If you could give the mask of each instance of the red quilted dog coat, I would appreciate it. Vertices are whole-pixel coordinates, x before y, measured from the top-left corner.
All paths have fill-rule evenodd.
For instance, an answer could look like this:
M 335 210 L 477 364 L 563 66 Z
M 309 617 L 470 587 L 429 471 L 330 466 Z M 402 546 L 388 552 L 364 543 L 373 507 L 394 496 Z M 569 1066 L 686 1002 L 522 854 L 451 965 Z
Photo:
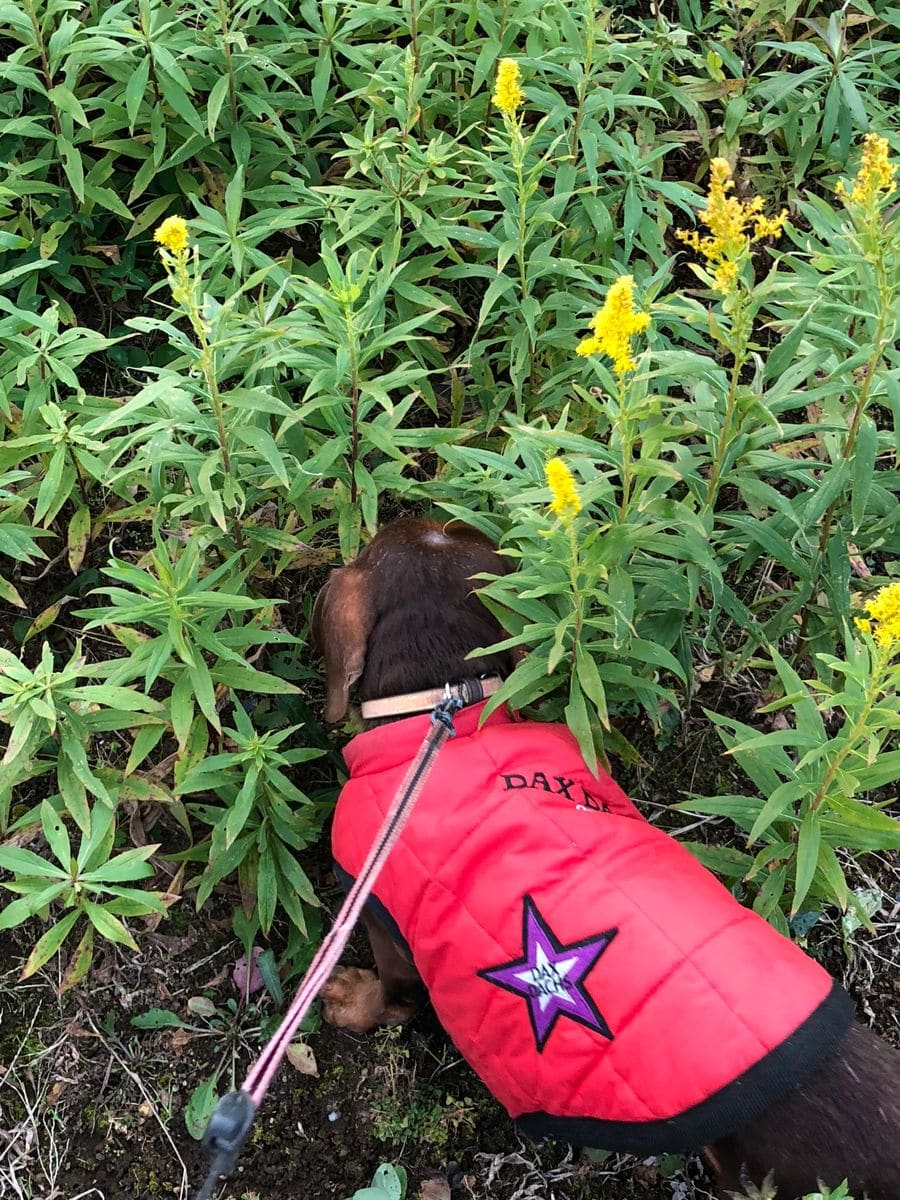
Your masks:
M 747 1123 L 810 1073 L 839 1042 L 853 1019 L 851 1000 L 820 966 L 736 900 L 682 845 L 645 821 L 609 775 L 591 776 L 567 728 L 514 720 L 501 708 L 478 731 L 479 704 L 456 716 L 457 737 L 445 745 L 408 824 L 376 885 L 375 909 L 401 943 L 409 948 L 441 1022 L 467 1061 L 528 1135 L 639 1153 L 683 1150 L 709 1143 Z M 372 730 L 353 739 L 344 752 L 351 776 L 338 801 L 333 830 L 333 852 L 342 881 L 355 876 L 429 724 L 425 714 Z

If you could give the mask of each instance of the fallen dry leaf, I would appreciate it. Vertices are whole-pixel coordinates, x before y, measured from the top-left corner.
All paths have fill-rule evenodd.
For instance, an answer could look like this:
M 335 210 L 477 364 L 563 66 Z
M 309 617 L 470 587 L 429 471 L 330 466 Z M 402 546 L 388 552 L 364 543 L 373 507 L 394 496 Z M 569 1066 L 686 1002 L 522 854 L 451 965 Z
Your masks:
M 225 981 L 229 973 L 229 967 L 226 965 L 211 978 L 201 985 L 206 990 L 214 990 L 220 987 Z
M 187 1010 L 194 1015 L 208 1018 L 216 1015 L 217 1011 L 215 1004 L 207 997 L 203 996 L 191 996 L 187 1002 Z
M 180 1055 L 185 1046 L 191 1042 L 196 1035 L 192 1031 L 185 1029 L 175 1029 L 171 1031 L 169 1038 L 169 1044 L 171 1049 L 175 1055 Z
M 442 1178 L 433 1178 L 424 1180 L 420 1188 L 418 1200 L 450 1200 L 451 1194 L 451 1190 L 447 1181 Z
M 286 1056 L 291 1065 L 300 1073 L 318 1078 L 319 1074 L 317 1063 L 311 1047 L 304 1043 L 293 1043 L 287 1047 Z
M 49 1090 L 45 1098 L 44 1102 L 47 1107 L 51 1107 L 58 1103 L 62 1094 L 71 1081 L 62 1079 L 55 1082 Z
M 872 572 L 859 553 L 858 548 L 851 543 L 847 547 L 851 569 L 856 576 L 863 579 L 871 578 Z
M 121 263 L 121 254 L 119 246 L 115 244 L 93 244 L 84 247 L 86 251 L 102 254 L 117 266 Z

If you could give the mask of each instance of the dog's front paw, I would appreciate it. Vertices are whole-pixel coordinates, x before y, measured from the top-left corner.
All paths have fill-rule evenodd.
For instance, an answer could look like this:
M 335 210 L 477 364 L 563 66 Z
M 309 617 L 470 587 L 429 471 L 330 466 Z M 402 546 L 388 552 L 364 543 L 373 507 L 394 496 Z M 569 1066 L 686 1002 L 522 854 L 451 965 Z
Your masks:
M 329 1024 L 358 1033 L 366 1033 L 382 1024 L 384 1020 L 384 997 L 381 983 L 373 971 L 350 967 L 338 967 L 320 992 L 323 1019 Z

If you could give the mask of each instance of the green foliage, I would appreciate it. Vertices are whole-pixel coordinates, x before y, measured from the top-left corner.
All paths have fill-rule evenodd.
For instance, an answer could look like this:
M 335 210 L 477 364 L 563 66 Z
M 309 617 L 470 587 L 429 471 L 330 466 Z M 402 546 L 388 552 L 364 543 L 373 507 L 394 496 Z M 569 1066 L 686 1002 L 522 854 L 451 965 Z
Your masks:
M 784 695 L 758 711 L 790 710 L 793 718 L 782 730 L 761 733 L 729 717 L 708 713 L 728 749 L 758 790 L 759 796 L 715 796 L 686 801 L 677 808 L 729 816 L 746 835 L 748 846 L 763 845 L 754 858 L 743 864 L 747 881 L 761 880 L 755 908 L 787 934 L 788 926 L 780 907 L 787 895 L 792 917 L 804 904 L 837 901 L 842 909 L 851 904 L 860 921 L 870 926 L 868 915 L 848 887 L 838 850 L 900 849 L 900 825 L 881 809 L 887 805 L 861 802 L 856 796 L 878 790 L 898 777 L 900 751 L 887 748 L 900 724 L 900 665 L 873 643 L 856 643 L 846 633 L 847 659 L 817 655 L 832 685 L 819 678 L 806 683 L 774 649 L 770 652 Z M 840 714 L 841 724 L 830 736 L 825 721 L 834 714 Z
M 256 1043 L 271 1033 L 278 1018 L 261 1020 L 260 1007 L 255 1003 L 229 997 L 219 1006 L 206 995 L 194 995 L 187 1002 L 188 1020 L 167 1009 L 152 1009 L 131 1018 L 130 1024 L 133 1028 L 144 1031 L 177 1029 L 184 1041 L 200 1040 L 210 1042 L 214 1061 L 213 1069 L 194 1086 L 184 1110 L 185 1127 L 192 1138 L 200 1141 L 219 1098 L 221 1081 L 226 1078 L 226 1087 L 233 1091 L 238 1085 L 236 1074 L 241 1048 L 249 1039 Z M 270 960 L 266 972 L 267 977 L 277 981 L 277 974 Z M 280 987 L 276 984 L 274 999 L 281 1000 Z M 310 1023 L 304 1022 L 302 1028 L 309 1029 Z M 270 952 L 263 953 L 271 959 Z
M 775 1200 L 779 1190 L 773 1184 L 771 1176 L 767 1176 L 760 1188 L 751 1183 L 746 1184 L 740 1193 L 730 1193 L 734 1200 Z M 835 1188 L 822 1187 L 820 1191 L 812 1193 L 806 1195 L 802 1200 L 853 1200 L 845 1180 Z
M 371 1186 L 360 1189 L 355 1192 L 351 1200 L 403 1200 L 407 1192 L 407 1175 L 405 1169 L 401 1165 L 382 1164 L 375 1172 Z
M 665 740 L 713 670 L 736 694 L 751 670 L 765 697 L 758 715 L 702 694 L 710 719 L 758 795 L 689 798 L 691 810 L 725 812 L 750 844 L 698 850 L 733 882 L 744 881 L 772 921 L 830 901 L 854 905 L 843 878 L 849 854 L 897 843 L 881 804 L 900 776 L 891 676 L 871 705 L 874 647 L 849 633 L 854 574 L 866 593 L 898 578 L 900 218 L 891 198 L 870 211 L 836 199 L 836 183 L 857 173 L 861 137 L 872 130 L 893 141 L 900 16 L 884 6 L 680 1 L 663 15 L 589 0 L 346 2 L 107 0 L 0 0 L 7 52 L 0 74 L 0 590 L 5 636 L 0 662 L 0 720 L 9 731 L 0 784 L 7 926 L 31 919 L 42 962 L 83 929 L 66 979 L 82 977 L 94 932 L 134 940 L 138 904 L 159 911 L 151 877 L 162 856 L 179 865 L 169 893 L 204 905 L 227 878 L 238 879 L 235 932 L 248 951 L 258 936 L 279 936 L 299 962 L 318 920 L 304 859 L 318 836 L 340 763 L 316 718 L 317 677 L 308 642 L 310 602 L 321 569 L 352 555 L 386 516 L 424 509 L 472 520 L 498 539 L 519 570 L 486 590 L 512 644 L 530 649 L 503 695 L 572 726 L 588 759 L 637 754 L 622 732 L 637 715 Z M 713 156 L 734 161 L 741 196 L 764 197 L 766 214 L 790 210 L 785 235 L 741 257 L 739 298 L 723 296 L 673 231 L 695 228 Z M 628 273 L 651 324 L 635 348 L 639 369 L 617 376 L 604 356 L 574 353 L 613 281 Z M 561 450 L 574 474 L 583 510 L 570 527 L 548 516 L 543 464 Z M 519 61 L 526 101 L 515 122 L 503 122 L 489 99 L 499 58 Z M 172 215 L 190 221 L 184 258 L 161 256 L 151 232 Z M 119 879 L 137 810 L 151 839 Z M 767 727 L 770 698 L 784 727 Z
M 431 1075 L 423 1077 L 401 1029 L 395 1028 L 381 1031 L 378 1040 L 370 1106 L 374 1136 L 380 1141 L 395 1144 L 401 1151 L 409 1144 L 430 1146 L 436 1154 L 443 1155 L 462 1137 L 470 1133 L 477 1116 L 476 1102 L 471 1096 L 451 1096 L 440 1086 L 440 1076 L 446 1063 L 441 1061 Z
M 21 896 L 5 906 L 0 917 L 0 929 L 11 928 L 36 915 L 46 918 L 53 903 L 65 912 L 37 941 L 22 972 L 27 978 L 54 956 L 77 927 L 82 930 L 81 939 L 72 954 L 63 990 L 83 980 L 91 964 L 95 931 L 110 941 L 137 950 L 137 944 L 121 918 L 166 911 L 161 894 L 125 886 L 155 874 L 147 861 L 158 846 L 136 847 L 114 855 L 115 817 L 112 808 L 98 807 L 93 816 L 91 834 L 82 834 L 77 854 L 73 855 L 66 824 L 48 801 L 41 802 L 40 827 L 54 862 L 30 850 L 9 845 L 0 846 L 0 867 L 14 875 L 14 881 L 3 885 Z

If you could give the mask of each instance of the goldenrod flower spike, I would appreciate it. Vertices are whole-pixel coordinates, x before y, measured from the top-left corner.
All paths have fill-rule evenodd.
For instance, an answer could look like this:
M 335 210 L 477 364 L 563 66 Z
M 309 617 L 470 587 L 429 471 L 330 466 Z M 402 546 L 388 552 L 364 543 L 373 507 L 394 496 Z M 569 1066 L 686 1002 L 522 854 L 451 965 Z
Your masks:
M 159 225 L 154 234 L 154 239 L 158 244 L 174 254 L 181 254 L 188 247 L 188 228 L 187 223 L 181 216 L 170 216 Z
M 516 112 L 525 102 L 525 97 L 520 86 L 520 69 L 518 63 L 514 60 L 506 58 L 500 61 L 498 68 L 492 103 L 502 113 L 508 116 L 514 116 Z
M 553 457 L 545 465 L 545 478 L 552 497 L 549 507 L 551 511 L 558 516 L 565 525 L 570 525 L 582 508 L 575 484 L 574 477 L 561 457 Z
M 866 135 L 863 141 L 863 152 L 859 171 L 851 189 L 848 191 L 842 179 L 837 183 L 836 194 L 850 203 L 862 206 L 870 206 L 877 203 L 894 189 L 896 168 L 889 160 L 889 145 L 886 139 L 878 134 L 871 133 Z
M 872 635 L 879 646 L 886 648 L 900 642 L 900 582 L 895 582 L 882 588 L 866 601 L 863 606 L 869 618 L 855 618 L 855 625 L 861 630 Z
M 632 355 L 631 346 L 631 337 L 649 327 L 650 319 L 648 314 L 635 311 L 634 300 L 633 276 L 621 276 L 609 289 L 604 305 L 595 315 L 591 322 L 592 333 L 581 341 L 575 351 L 582 357 L 602 352 L 612 359 L 615 372 L 620 376 L 636 368 L 637 364 Z
M 710 179 L 706 208 L 700 211 L 700 220 L 710 230 L 709 235 L 702 236 L 696 231 L 676 230 L 676 236 L 701 254 L 713 269 L 714 289 L 725 295 L 735 292 L 738 282 L 738 260 L 756 242 L 767 238 L 780 236 L 787 217 L 787 209 L 774 218 L 762 215 L 763 199 L 757 196 L 744 203 L 729 193 L 733 186 L 731 166 L 724 158 L 713 158 L 710 164 Z

